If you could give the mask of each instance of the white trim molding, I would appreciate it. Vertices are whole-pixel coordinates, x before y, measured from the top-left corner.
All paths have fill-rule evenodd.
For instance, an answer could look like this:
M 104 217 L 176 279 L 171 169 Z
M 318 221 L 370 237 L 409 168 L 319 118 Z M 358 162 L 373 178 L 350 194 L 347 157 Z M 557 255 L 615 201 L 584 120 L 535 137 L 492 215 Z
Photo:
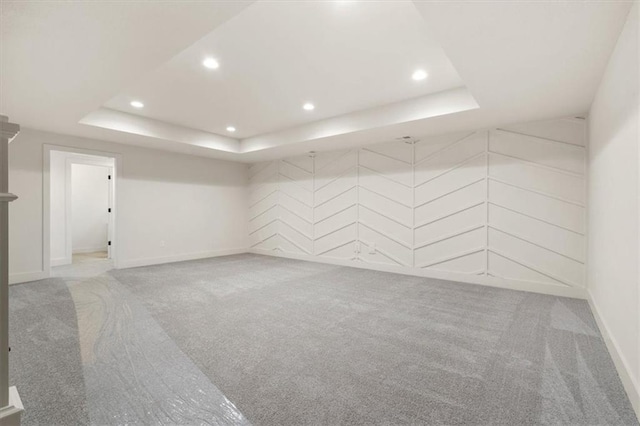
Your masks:
M 9 193 L 8 145 L 19 132 L 21 127 L 17 124 L 9 122 L 6 116 L 0 114 L 0 264 L 1 268 L 0 273 L 0 424 L 13 426 L 20 424 L 21 414 L 24 410 L 16 388 L 9 386 L 9 286 L 9 204 L 17 199 L 16 195 Z
M 33 272 L 14 273 L 9 275 L 9 284 L 11 285 L 40 280 L 49 278 L 49 274 L 44 271 L 31 271 Z
M 155 265 L 169 263 L 217 257 L 238 254 L 248 253 L 248 248 L 234 248 L 236 249 L 231 249 L 208 251 L 174 255 L 157 257 L 135 259 L 131 260 L 125 260 L 121 261 L 118 269 L 121 269 L 138 267 Z
M 0 408 L 0 425 L 5 426 L 19 426 L 21 423 L 21 416 L 24 411 L 24 407 L 21 400 L 16 387 L 14 386 L 9 388 L 9 403 L 7 406 Z
M 73 154 L 97 156 L 110 158 L 114 160 L 114 165 L 112 175 L 113 182 L 112 186 L 112 190 L 114 194 L 112 207 L 116 215 L 110 219 L 112 222 L 112 238 L 111 256 L 115 268 L 119 267 L 118 250 L 120 238 L 118 227 L 119 209 L 119 205 L 120 195 L 118 189 L 119 176 L 122 172 L 122 155 L 118 153 L 100 151 L 57 145 L 43 144 L 43 223 L 42 272 L 43 276 L 34 279 L 43 279 L 51 276 L 51 267 L 56 266 L 51 257 L 51 201 L 50 197 L 51 185 L 50 175 L 51 157 L 51 151 L 60 151 Z M 67 243 L 66 258 L 67 264 L 71 262 L 71 245 Z M 81 164 L 96 164 L 95 161 L 87 160 L 78 160 L 77 162 Z M 24 282 L 21 277 L 15 277 L 12 283 Z M 69 238 L 69 232 L 66 237 Z M 77 163 L 74 159 L 73 163 Z
M 611 333 L 606 323 L 601 315 L 598 307 L 589 291 L 587 300 L 604 340 L 608 350 L 612 358 L 621 381 L 637 417 L 640 419 L 640 385 L 633 376 L 628 362 L 621 351 L 617 342 Z
M 108 245 L 103 245 L 105 246 L 95 247 L 75 248 L 72 250 L 72 254 L 97 253 L 95 252 L 107 252 L 108 250 Z M 52 263 L 53 265 L 53 261 L 52 259 Z
M 61 258 L 52 258 L 50 262 L 51 267 L 55 267 L 59 266 L 68 265 L 72 263 L 71 259 L 65 258 L 67 257 L 63 257 Z
M 278 257 L 342 266 L 421 277 L 455 282 L 478 285 L 557 296 L 581 299 L 587 299 L 587 294 L 585 288 L 565 287 L 536 282 L 532 282 L 480 275 L 472 275 L 460 273 L 428 270 L 380 264 L 375 264 L 354 260 L 335 259 L 310 255 L 306 255 L 277 251 L 257 249 L 253 248 L 248 251 L 250 253 L 269 256 Z
M 86 165 L 107 168 L 109 175 L 114 177 L 114 180 L 109 181 L 109 207 L 112 208 L 113 201 L 115 197 L 114 188 L 115 179 L 115 161 L 114 157 L 91 158 L 84 155 L 78 155 L 75 153 L 67 153 L 70 155 L 65 158 L 65 257 L 64 264 L 71 264 L 73 260 L 73 254 L 80 253 L 88 253 L 102 251 L 108 251 L 108 258 L 112 258 L 109 250 L 108 241 L 104 247 L 96 248 L 87 247 L 83 248 L 73 248 L 73 217 L 72 213 L 73 209 L 72 194 L 72 171 L 73 165 Z M 115 247 L 116 242 L 112 231 L 114 227 L 114 217 L 110 214 L 108 221 L 107 241 L 111 240 Z M 54 260 L 55 259 L 51 259 L 51 266 L 56 266 Z

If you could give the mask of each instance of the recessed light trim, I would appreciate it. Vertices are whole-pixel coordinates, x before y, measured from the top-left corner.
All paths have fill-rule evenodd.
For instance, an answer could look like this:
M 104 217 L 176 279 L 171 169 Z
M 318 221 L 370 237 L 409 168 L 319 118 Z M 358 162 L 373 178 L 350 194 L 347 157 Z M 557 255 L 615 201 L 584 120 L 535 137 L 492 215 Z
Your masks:
M 139 109 L 144 107 L 144 105 L 141 101 L 133 100 L 135 101 L 131 101 L 130 104 L 132 107 L 137 108 Z
M 215 59 L 211 57 L 208 57 L 204 59 L 202 63 L 203 65 L 204 66 L 209 69 L 218 69 L 220 65 L 219 66 L 219 62 Z
M 412 75 L 412 79 L 416 81 L 420 81 L 426 79 L 428 75 L 428 74 L 425 70 L 419 69 L 420 70 L 415 70 Z
M 303 105 L 303 109 L 307 111 L 311 111 L 315 109 L 315 105 L 309 102 L 308 102 Z
M 235 132 L 236 130 L 237 129 L 233 126 L 229 126 L 225 129 L 229 132 Z

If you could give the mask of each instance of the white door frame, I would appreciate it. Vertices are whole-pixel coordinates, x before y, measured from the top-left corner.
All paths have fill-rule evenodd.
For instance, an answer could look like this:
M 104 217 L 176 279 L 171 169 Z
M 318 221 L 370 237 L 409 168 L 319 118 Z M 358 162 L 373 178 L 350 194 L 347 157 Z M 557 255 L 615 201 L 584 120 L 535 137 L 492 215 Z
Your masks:
M 43 246 L 42 250 L 43 270 L 47 278 L 51 276 L 51 226 L 50 171 L 51 151 L 59 151 L 77 154 L 82 154 L 113 158 L 115 164 L 112 174 L 112 195 L 112 214 L 110 217 L 110 232 L 112 240 L 111 251 L 111 258 L 114 264 L 114 268 L 118 268 L 119 261 L 118 258 L 118 242 L 121 241 L 118 227 L 119 219 L 120 192 L 118 189 L 118 177 L 122 170 L 122 155 L 117 153 L 70 147 L 57 145 L 43 144 L 43 221 L 42 225 L 43 229 Z M 68 243 L 67 250 L 72 246 Z M 65 178 L 70 180 L 70 174 Z M 69 238 L 68 232 L 69 228 L 67 230 L 67 238 Z

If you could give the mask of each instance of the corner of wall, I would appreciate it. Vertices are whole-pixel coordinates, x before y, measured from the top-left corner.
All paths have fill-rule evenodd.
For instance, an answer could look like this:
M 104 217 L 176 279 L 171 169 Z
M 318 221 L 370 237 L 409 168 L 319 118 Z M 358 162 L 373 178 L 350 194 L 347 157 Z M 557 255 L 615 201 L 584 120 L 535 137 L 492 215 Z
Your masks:
M 587 127 L 589 209 L 587 210 L 588 240 L 587 299 L 602 335 L 637 417 L 640 419 L 640 267 L 640 166 L 640 132 L 640 104 L 638 98 L 638 65 L 640 58 L 640 10 L 639 3 L 634 1 L 603 74 L 588 114 Z M 616 207 L 610 207 L 622 198 L 626 202 Z M 636 227 L 637 233 L 629 232 Z
M 636 415 L 640 420 L 640 385 L 630 372 L 632 371 L 628 362 L 602 316 L 597 304 L 589 291 L 587 289 L 587 300 L 602 335 L 605 343 L 614 363 L 619 376 L 631 403 L 636 413 Z

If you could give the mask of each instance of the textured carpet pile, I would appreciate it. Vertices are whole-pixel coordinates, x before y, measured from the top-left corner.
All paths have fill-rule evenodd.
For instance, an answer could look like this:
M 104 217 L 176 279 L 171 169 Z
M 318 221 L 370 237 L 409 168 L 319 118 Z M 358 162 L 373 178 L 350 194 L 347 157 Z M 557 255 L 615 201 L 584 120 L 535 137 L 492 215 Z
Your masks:
M 586 301 L 255 255 L 234 256 L 106 272 L 94 277 L 61 278 L 11 286 L 12 384 L 17 385 L 26 406 L 25 424 L 253 424 L 257 425 L 346 424 L 590 424 L 638 424 Z

